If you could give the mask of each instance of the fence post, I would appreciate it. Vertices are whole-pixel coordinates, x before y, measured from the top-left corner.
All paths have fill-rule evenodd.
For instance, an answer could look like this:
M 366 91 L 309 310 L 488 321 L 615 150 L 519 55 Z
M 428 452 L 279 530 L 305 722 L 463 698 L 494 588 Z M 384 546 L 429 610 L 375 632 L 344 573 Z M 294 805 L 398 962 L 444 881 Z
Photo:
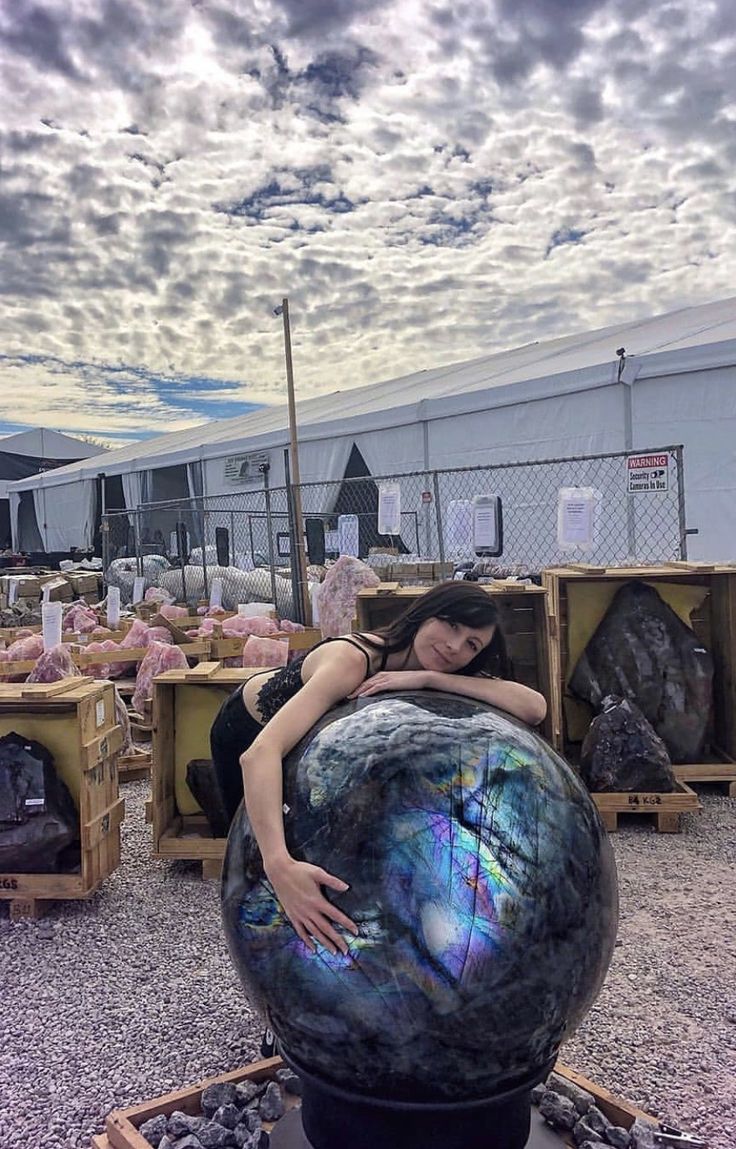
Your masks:
M 435 507 L 437 531 L 438 533 L 438 543 L 439 561 L 445 563 L 445 556 L 442 515 L 440 500 L 440 490 L 437 470 L 432 472 Z
M 139 577 L 143 577 L 143 568 L 140 537 L 140 523 L 139 519 L 140 513 L 139 509 L 134 510 L 134 540 L 136 559 L 136 569 Z
M 288 449 L 284 449 L 284 461 L 287 497 L 287 506 L 290 542 L 290 566 L 292 590 L 293 608 L 296 616 L 295 621 L 306 623 L 302 594 L 300 575 L 299 556 L 297 552 L 296 528 L 295 523 L 296 519 L 293 494 L 293 487 L 291 480 Z
M 273 604 L 278 612 L 275 568 L 273 548 L 273 534 L 269 479 L 270 463 L 262 463 L 259 468 L 264 478 L 264 496 L 265 502 L 268 544 L 269 564 Z M 251 559 L 253 559 L 253 541 L 251 517 L 249 513 L 248 517 L 251 548 Z
M 203 581 L 204 598 L 209 600 L 208 574 L 207 570 L 206 549 L 206 527 L 207 517 L 203 502 L 200 503 L 200 531 L 202 551 Z
M 678 519 L 680 539 L 680 560 L 687 560 L 687 533 L 685 502 L 684 469 L 683 450 L 682 445 L 678 445 L 674 449 L 677 465 L 678 514 Z

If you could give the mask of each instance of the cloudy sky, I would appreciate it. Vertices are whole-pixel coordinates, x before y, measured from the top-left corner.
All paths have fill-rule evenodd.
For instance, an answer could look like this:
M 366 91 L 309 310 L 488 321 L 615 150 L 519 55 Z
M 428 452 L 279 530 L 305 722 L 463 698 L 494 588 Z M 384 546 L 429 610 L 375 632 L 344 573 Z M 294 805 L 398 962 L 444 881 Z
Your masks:
M 296 386 L 301 397 L 342 389 L 528 342 L 732 295 L 736 279 L 736 8 L 732 0 L 218 0 L 0 0 L 0 433 L 40 424 L 120 442 L 243 412 L 249 404 L 284 402 L 283 334 L 272 308 L 287 294 L 291 302 Z

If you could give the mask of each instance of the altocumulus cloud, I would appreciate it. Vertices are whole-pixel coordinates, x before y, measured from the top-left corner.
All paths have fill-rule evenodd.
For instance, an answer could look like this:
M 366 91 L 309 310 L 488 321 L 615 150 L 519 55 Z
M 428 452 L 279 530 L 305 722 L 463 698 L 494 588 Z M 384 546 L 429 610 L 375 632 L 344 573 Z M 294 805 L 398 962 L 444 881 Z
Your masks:
M 730 0 L 651 0 L 488 0 L 258 0 L 0 0 L 0 138 L 4 178 L 0 199 L 0 236 L 3 248 L 0 390 L 7 424 L 46 423 L 61 428 L 129 438 L 239 413 L 254 403 L 283 402 L 283 337 L 271 310 L 285 293 L 291 300 L 298 393 L 312 395 L 571 331 L 731 294 L 736 276 L 736 252 L 729 238 L 736 222 L 736 20 Z

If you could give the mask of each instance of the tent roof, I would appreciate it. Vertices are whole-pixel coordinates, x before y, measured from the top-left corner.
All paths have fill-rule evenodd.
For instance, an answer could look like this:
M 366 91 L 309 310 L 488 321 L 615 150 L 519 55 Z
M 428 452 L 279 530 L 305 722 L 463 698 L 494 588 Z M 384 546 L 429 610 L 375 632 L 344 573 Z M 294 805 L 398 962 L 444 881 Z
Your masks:
M 28 430 L 0 437 L 0 451 L 20 455 L 46 459 L 58 460 L 62 459 L 75 460 L 85 459 L 101 453 L 104 448 L 47 428 L 32 428 Z
M 411 422 L 438 415 L 520 401 L 567 390 L 607 385 L 618 381 L 618 347 L 625 347 L 631 378 L 663 375 L 736 361 L 736 297 L 712 303 L 686 308 L 642 321 L 617 324 L 591 332 L 580 333 L 419 372 L 383 382 L 318 396 L 298 403 L 299 436 L 304 440 Z M 200 457 L 212 458 L 257 447 L 284 444 L 288 441 L 287 404 L 267 407 L 235 418 L 207 423 L 105 452 L 104 461 L 82 461 L 44 473 L 41 483 L 54 485 L 105 472 L 108 476 L 128 471 L 170 466 Z M 18 491 L 39 485 L 39 476 L 12 484 Z

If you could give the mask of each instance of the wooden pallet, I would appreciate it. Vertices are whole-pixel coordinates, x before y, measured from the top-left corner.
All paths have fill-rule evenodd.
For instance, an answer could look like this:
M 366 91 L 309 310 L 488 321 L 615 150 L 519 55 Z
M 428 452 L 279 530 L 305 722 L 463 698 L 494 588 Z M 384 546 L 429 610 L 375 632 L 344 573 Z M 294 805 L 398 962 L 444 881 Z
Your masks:
M 81 864 L 78 872 L 55 874 L 0 873 L 0 899 L 10 901 L 10 918 L 39 917 L 48 901 L 89 898 L 120 862 L 120 828 L 124 815 L 124 801 L 119 797 L 117 761 L 123 738 L 122 728 L 115 723 L 114 692 L 112 685 L 71 678 L 50 684 L 0 684 L 0 736 L 13 731 L 44 744 L 52 755 L 56 769 L 68 787 L 79 811 L 81 852 Z
M 210 758 L 209 731 L 219 709 L 235 688 L 258 671 L 245 668 L 223 668 L 219 662 L 209 662 L 187 671 L 179 670 L 168 671 L 154 679 L 153 716 L 151 821 L 153 832 L 153 854 L 157 858 L 202 861 L 204 876 L 219 876 L 227 838 L 213 838 L 205 818 L 186 785 L 184 773 L 187 761 L 198 758 Z
M 159 1114 L 169 1115 L 176 1110 L 193 1115 L 200 1114 L 202 1092 L 206 1086 L 217 1083 L 238 1083 L 249 1080 L 259 1083 L 275 1079 L 276 1071 L 285 1065 L 279 1057 L 256 1062 L 235 1071 L 207 1079 L 192 1087 L 167 1094 L 124 1110 L 113 1110 L 107 1118 L 105 1132 L 92 1139 L 93 1149 L 151 1149 L 148 1143 L 138 1132 L 141 1125 Z M 590 1093 L 605 1116 L 613 1123 L 628 1130 L 638 1118 L 657 1126 L 655 1118 L 558 1062 L 555 1068 L 555 1072 Z M 288 1094 L 283 1094 L 286 1110 L 298 1107 L 300 1101 Z M 571 1135 L 567 1134 L 560 1142 L 573 1146 Z M 273 1123 L 264 1123 L 264 1128 L 270 1131 Z
M 650 815 L 654 819 L 657 831 L 663 833 L 675 833 L 681 830 L 680 818 L 683 813 L 701 810 L 701 805 L 696 794 L 686 783 L 678 781 L 675 791 L 668 793 L 638 792 L 618 793 L 592 793 L 591 796 L 600 814 L 606 829 L 610 832 L 615 832 L 618 828 L 618 818 L 620 814 Z
M 118 756 L 118 774 L 121 782 L 128 781 L 150 777 L 152 756 L 151 751 Z
M 545 608 L 546 592 L 537 585 L 498 580 L 491 584 L 479 584 L 493 599 L 497 606 L 510 657 L 518 680 L 543 694 L 548 700 L 551 688 L 550 663 Z M 404 587 L 392 582 L 359 591 L 356 603 L 357 631 L 370 632 L 389 623 L 431 588 L 416 586 Z M 552 741 L 552 715 L 551 709 L 539 730 L 545 737 Z
M 678 781 L 693 783 L 711 783 L 720 784 L 729 797 L 736 798 L 736 762 L 717 748 L 713 748 L 718 760 L 695 764 L 675 765 L 673 769 Z

